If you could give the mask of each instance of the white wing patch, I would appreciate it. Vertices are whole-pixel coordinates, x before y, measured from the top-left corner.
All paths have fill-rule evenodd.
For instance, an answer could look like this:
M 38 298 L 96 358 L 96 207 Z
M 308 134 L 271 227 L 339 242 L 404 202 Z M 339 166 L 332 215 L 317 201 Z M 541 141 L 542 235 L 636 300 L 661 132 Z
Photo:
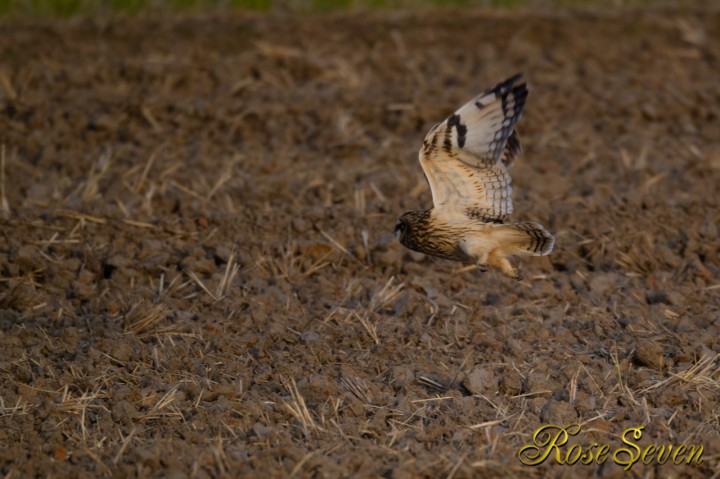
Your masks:
M 520 74 L 499 84 L 494 88 L 483 93 L 463 106 L 441 123 L 432 128 L 425 138 L 420 154 L 420 162 L 431 189 L 435 207 L 462 212 L 467 216 L 485 222 L 502 222 L 512 213 L 511 180 L 506 168 L 521 151 L 520 144 L 514 129 L 522 114 L 527 96 L 526 83 L 519 83 Z

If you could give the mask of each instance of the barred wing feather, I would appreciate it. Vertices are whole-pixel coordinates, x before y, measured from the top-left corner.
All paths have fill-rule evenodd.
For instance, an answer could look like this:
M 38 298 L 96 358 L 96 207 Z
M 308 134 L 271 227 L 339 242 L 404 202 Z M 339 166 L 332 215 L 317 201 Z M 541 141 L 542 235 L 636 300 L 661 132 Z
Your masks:
M 511 180 L 506 168 L 521 151 L 520 144 L 514 128 L 521 117 L 527 96 L 527 87 L 518 74 L 481 94 L 463 106 L 441 123 L 432 128 L 425 138 L 420 153 L 420 162 L 431 189 L 435 208 L 459 212 L 484 222 L 504 222 L 512 212 Z

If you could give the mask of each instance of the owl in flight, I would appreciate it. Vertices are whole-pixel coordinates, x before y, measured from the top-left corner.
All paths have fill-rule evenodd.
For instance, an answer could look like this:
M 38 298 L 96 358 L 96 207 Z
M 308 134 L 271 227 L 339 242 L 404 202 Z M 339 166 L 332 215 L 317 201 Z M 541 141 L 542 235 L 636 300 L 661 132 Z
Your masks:
M 519 255 L 545 256 L 552 252 L 555 239 L 542 225 L 532 222 L 509 223 L 508 219 L 513 211 L 508 167 L 521 152 L 521 147 L 514 127 L 521 117 L 528 93 L 526 85 L 519 74 L 476 97 L 429 131 L 420 150 L 419 160 L 431 190 L 434 206 L 431 210 L 405 212 L 395 226 L 395 235 L 405 247 L 425 254 L 452 260 L 476 264 L 482 269 L 492 267 L 515 279 L 522 280 L 522 275 L 508 260 L 508 256 Z

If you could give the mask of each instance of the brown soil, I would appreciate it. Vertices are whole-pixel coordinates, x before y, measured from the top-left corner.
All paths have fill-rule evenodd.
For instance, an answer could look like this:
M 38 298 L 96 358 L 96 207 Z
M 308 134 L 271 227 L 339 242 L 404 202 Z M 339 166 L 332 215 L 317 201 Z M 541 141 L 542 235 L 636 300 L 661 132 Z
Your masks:
M 238 15 L 57 21 L 2 20 L 0 50 L 0 135 L 4 166 L 0 252 L 0 471 L 3 477 L 192 476 L 394 477 L 624 476 L 616 464 L 525 467 L 517 455 L 539 425 L 581 423 L 583 429 L 570 443 L 623 445 L 620 436 L 628 427 L 645 426 L 642 444 L 703 444 L 702 464 L 633 466 L 636 477 L 707 476 L 720 470 L 720 199 L 720 87 L 720 10 L 709 7 L 542 13 L 468 11 L 359 14 L 307 17 Z M 405 251 L 392 236 L 397 216 L 432 201 L 415 156 L 427 129 L 473 95 L 517 71 L 524 71 L 532 92 L 519 129 L 526 153 L 513 167 L 516 218 L 540 221 L 558 236 L 552 256 L 519 261 L 527 279 L 521 282 Z

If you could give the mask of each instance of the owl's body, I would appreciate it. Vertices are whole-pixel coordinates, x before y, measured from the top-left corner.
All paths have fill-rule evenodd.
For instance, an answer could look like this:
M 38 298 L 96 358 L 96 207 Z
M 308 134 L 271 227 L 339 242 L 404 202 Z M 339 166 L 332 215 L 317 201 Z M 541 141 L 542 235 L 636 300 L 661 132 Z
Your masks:
M 434 207 L 430 210 L 406 212 L 399 220 L 395 232 L 401 243 L 408 248 L 426 254 L 452 260 L 493 267 L 514 278 L 521 279 L 521 275 L 510 263 L 506 257 L 516 255 L 547 255 L 552 251 L 555 238 L 540 225 L 532 222 L 506 223 L 513 211 L 511 181 L 507 168 L 522 150 L 514 128 L 522 113 L 527 95 L 525 83 L 516 84 L 521 77 L 518 75 L 485 92 L 462 107 L 444 121 L 432 128 L 425 138 L 420 153 L 420 162 L 432 191 Z

